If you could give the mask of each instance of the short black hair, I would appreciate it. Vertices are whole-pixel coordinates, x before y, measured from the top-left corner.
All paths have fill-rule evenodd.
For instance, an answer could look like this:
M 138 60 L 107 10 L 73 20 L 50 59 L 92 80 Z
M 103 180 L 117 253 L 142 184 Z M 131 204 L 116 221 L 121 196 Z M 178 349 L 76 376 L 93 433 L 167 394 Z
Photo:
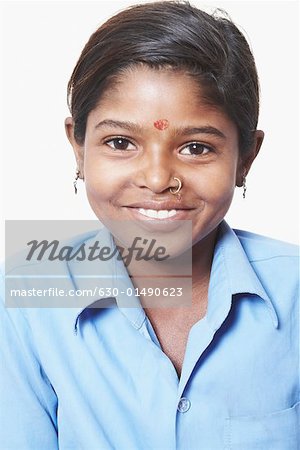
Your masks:
M 157 69 L 171 68 L 182 71 L 192 76 L 199 84 L 206 100 L 222 109 L 236 125 L 239 133 L 239 150 L 244 155 L 252 146 L 258 119 L 259 107 L 259 83 L 254 59 L 245 37 L 224 11 L 217 10 L 211 15 L 193 6 L 189 2 L 159 1 L 129 7 L 115 15 L 102 25 L 93 33 L 85 46 L 75 67 L 68 84 L 68 103 L 74 122 L 74 132 L 77 143 L 84 144 L 87 117 L 96 106 L 99 100 L 116 75 L 128 67 L 141 64 Z

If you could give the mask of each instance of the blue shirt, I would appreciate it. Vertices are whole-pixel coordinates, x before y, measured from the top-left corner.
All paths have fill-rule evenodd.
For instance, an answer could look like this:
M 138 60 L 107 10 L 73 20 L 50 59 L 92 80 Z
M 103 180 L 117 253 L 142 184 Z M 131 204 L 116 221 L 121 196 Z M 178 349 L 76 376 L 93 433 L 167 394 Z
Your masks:
M 233 230 L 223 221 L 215 249 L 209 287 L 208 309 L 205 317 L 195 324 L 190 331 L 180 380 L 168 356 L 164 354 L 144 311 L 138 303 L 129 309 L 122 295 L 106 300 L 105 308 L 89 308 L 100 297 L 88 297 L 76 308 L 4 308 L 1 314 L 1 449 L 45 449 L 188 450 L 299 450 L 299 327 L 298 254 L 295 246 L 246 232 Z M 87 285 L 86 278 L 75 278 L 79 264 L 61 262 L 61 274 L 68 274 L 64 281 L 70 289 L 84 289 Z M 121 271 L 123 277 L 112 277 L 113 286 L 132 286 L 126 270 L 120 266 L 109 267 L 110 271 Z M 45 274 L 45 262 L 29 265 L 28 274 Z M 27 289 L 31 282 L 25 277 L 17 282 Z M 95 279 L 93 283 L 101 286 L 101 280 Z M 7 275 L 19 273 L 17 268 Z

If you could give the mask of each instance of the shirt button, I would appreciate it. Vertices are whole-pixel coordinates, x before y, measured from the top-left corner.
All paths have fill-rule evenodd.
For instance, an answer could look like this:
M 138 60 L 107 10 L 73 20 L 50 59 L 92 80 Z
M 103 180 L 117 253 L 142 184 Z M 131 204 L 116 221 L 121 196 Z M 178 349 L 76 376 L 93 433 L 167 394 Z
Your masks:
M 190 408 L 191 404 L 190 400 L 187 400 L 189 399 L 182 397 L 184 398 L 181 398 L 178 404 L 177 410 L 182 413 L 183 413 L 187 412 Z

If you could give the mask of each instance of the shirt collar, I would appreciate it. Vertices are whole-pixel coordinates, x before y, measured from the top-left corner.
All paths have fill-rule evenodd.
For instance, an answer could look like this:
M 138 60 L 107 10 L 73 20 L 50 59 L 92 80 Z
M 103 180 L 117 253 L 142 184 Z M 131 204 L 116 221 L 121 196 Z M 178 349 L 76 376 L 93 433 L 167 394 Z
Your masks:
M 122 260 L 117 259 L 117 252 L 113 257 L 105 261 L 98 259 L 93 261 L 85 260 L 84 261 L 72 260 L 68 263 L 68 267 L 74 289 L 89 293 L 88 295 L 78 297 L 78 307 L 72 308 L 72 314 L 74 327 L 76 333 L 79 318 L 82 312 L 89 307 L 95 307 L 101 310 L 101 300 L 103 300 L 103 307 L 107 306 L 105 299 L 111 299 L 112 303 L 116 304 L 120 310 L 136 328 L 140 328 L 145 318 L 145 313 L 138 299 L 134 294 L 134 287 Z M 113 252 L 116 247 L 115 243 L 111 234 L 104 226 L 89 239 L 81 244 L 85 244 L 87 250 L 98 242 L 101 248 L 108 247 Z
M 231 307 L 232 301 L 238 294 L 248 294 L 260 297 L 264 302 L 272 320 L 274 327 L 278 328 L 278 318 L 274 307 L 268 295 L 253 268 L 238 237 L 224 220 L 219 227 L 218 238 L 215 247 L 210 279 L 208 300 L 207 319 L 208 322 L 214 330 L 218 329 L 227 316 Z
M 234 296 L 241 294 L 249 294 L 258 296 L 264 301 L 273 323 L 278 328 L 278 319 L 274 306 L 255 272 L 235 232 L 223 221 L 219 227 L 218 238 L 215 247 L 210 279 L 208 298 L 207 321 L 214 330 L 218 329 L 229 313 Z M 135 328 L 140 328 L 145 318 L 145 313 L 137 297 L 127 295 L 131 288 L 134 295 L 134 287 L 123 263 L 115 255 L 112 259 L 105 261 L 90 262 L 88 261 L 80 262 L 73 260 L 69 262 L 69 270 L 74 287 L 81 290 L 87 289 L 93 293 L 84 299 L 80 298 L 80 305 L 72 310 L 73 323 L 76 331 L 79 317 L 84 310 L 97 302 L 98 307 L 102 304 L 98 300 L 110 298 L 110 295 L 99 296 L 99 288 L 107 289 L 106 293 L 115 288 L 118 290 L 118 295 L 114 296 L 117 305 L 121 312 L 128 318 Z M 109 231 L 103 227 L 95 235 L 85 242 L 87 248 L 97 241 L 103 247 L 115 248 L 115 243 Z

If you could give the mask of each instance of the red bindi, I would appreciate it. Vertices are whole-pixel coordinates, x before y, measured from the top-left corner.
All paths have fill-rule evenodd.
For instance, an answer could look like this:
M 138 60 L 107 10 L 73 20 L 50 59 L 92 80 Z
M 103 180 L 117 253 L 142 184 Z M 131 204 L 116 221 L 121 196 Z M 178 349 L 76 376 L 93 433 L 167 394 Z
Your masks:
M 167 129 L 169 126 L 169 121 L 166 119 L 161 119 L 154 122 L 155 129 L 156 127 L 157 129 L 162 131 L 163 130 Z

